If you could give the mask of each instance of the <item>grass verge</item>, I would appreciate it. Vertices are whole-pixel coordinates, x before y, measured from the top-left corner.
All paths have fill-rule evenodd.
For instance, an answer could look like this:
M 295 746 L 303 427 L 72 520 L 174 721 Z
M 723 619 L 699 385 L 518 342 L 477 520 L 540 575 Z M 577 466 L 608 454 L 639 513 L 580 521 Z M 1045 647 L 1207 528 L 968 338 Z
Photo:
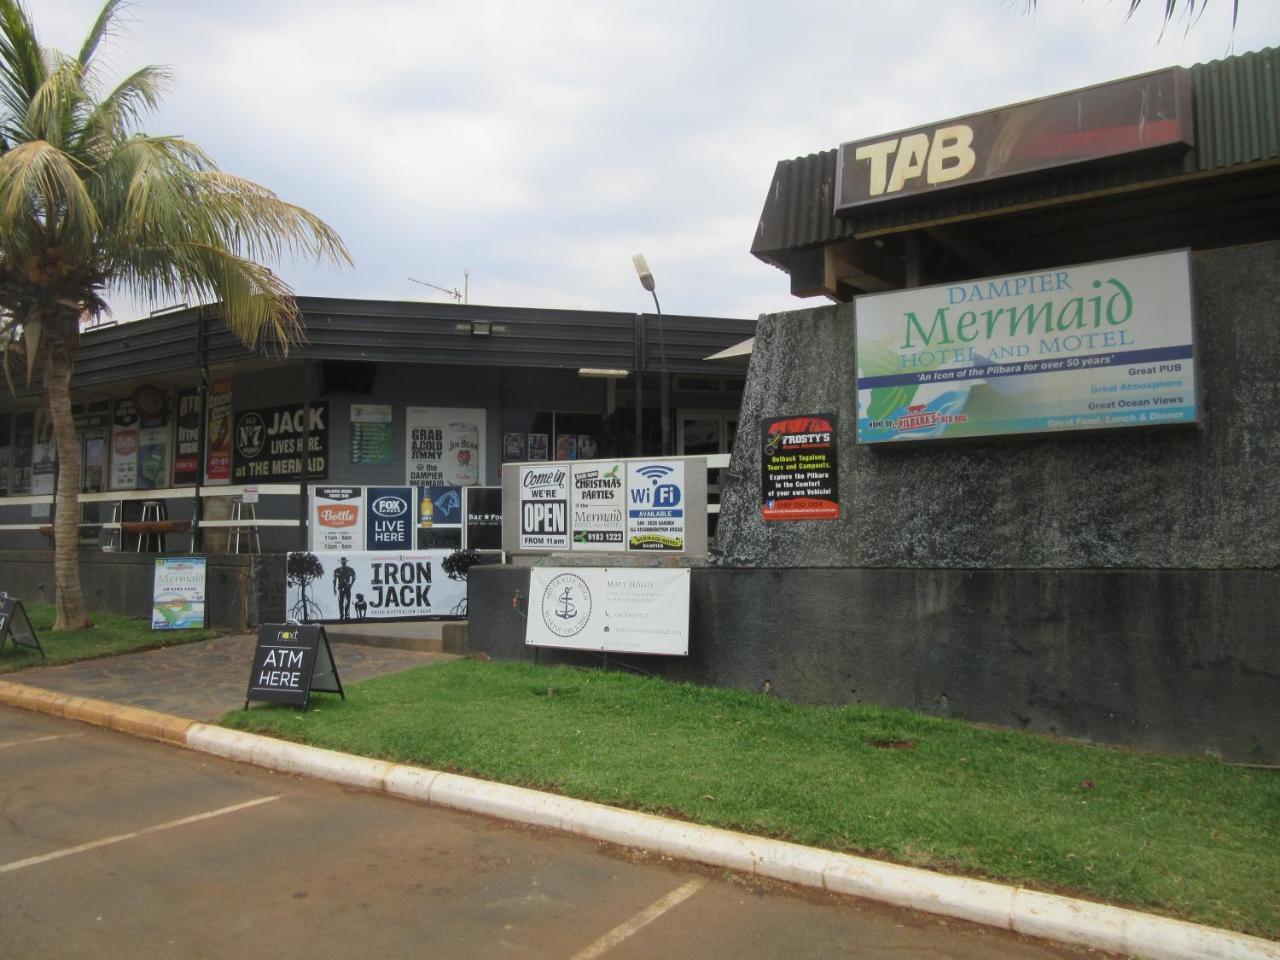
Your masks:
M 53 665 L 141 650 L 188 643 L 220 635 L 217 630 L 182 630 L 152 631 L 149 620 L 104 612 L 91 613 L 95 626 L 87 629 L 53 633 L 52 628 L 56 618 L 56 610 L 53 604 L 23 604 L 48 659 L 42 659 L 37 651 L 24 647 L 15 647 L 11 639 L 6 639 L 0 653 L 0 675 L 32 667 Z
M 308 712 L 270 706 L 228 714 L 223 724 L 362 755 L 412 763 L 812 845 L 1102 900 L 1273 938 L 1280 937 L 1280 773 L 1231 767 L 1208 759 L 1138 754 L 986 729 L 897 710 L 800 706 L 763 695 L 664 682 L 620 674 L 461 660 L 353 684 L 346 702 L 322 695 Z

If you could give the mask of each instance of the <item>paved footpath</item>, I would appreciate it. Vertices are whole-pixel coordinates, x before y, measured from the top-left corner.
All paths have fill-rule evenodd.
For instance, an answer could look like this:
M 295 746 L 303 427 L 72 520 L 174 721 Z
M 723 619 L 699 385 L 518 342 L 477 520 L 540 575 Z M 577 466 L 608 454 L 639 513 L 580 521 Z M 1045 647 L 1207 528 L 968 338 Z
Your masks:
M 695 957 L 706 960 L 766 957 L 960 960 L 1086 957 L 1089 951 L 1054 946 L 973 925 L 772 884 L 577 838 L 349 790 L 319 781 L 278 774 L 48 716 L 0 706 L 0 929 L 4 956 L 18 958 L 213 957 L 332 958 L 610 958 Z
M 35 668 L 4 675 L 3 679 L 59 692 L 151 709 L 194 720 L 212 720 L 243 706 L 253 658 L 255 635 L 238 635 L 113 657 L 82 661 L 53 667 Z M 334 657 L 343 684 L 455 657 L 447 655 L 347 644 L 333 644 Z M 326 695 L 321 693 L 316 699 L 321 703 Z

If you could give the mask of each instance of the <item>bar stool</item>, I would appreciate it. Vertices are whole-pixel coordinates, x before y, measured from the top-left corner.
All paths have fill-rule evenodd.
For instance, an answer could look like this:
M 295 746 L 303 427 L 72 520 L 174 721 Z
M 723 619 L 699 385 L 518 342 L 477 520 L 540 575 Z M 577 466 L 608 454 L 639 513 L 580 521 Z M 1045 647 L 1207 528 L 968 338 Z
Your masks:
M 141 523 L 159 523 L 166 519 L 163 501 L 150 500 L 142 504 Z M 155 547 L 157 552 L 166 552 L 166 538 L 164 533 L 154 533 L 144 532 L 139 534 L 137 552 L 143 552 L 144 541 L 147 545 L 147 552 L 152 552 L 151 547 Z
M 259 529 L 256 524 L 256 508 L 253 502 L 244 502 L 243 497 L 235 497 L 231 504 L 231 519 L 235 524 L 228 531 L 226 552 L 240 554 L 241 539 L 242 535 L 249 553 L 261 553 Z M 241 525 L 244 520 L 249 522 Z
M 113 501 L 110 522 L 112 526 L 109 531 L 107 541 L 103 546 L 103 550 L 107 552 L 119 551 L 123 549 L 123 531 L 120 526 L 122 519 L 122 501 Z

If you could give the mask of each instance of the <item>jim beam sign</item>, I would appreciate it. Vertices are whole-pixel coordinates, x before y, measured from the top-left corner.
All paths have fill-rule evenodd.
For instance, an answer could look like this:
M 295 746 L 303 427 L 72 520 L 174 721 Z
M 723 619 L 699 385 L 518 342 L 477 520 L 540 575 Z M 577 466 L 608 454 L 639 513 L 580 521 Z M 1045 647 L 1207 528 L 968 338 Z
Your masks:
M 842 144 L 837 157 L 836 212 L 891 200 L 913 198 L 934 191 L 1160 149 L 1194 146 L 1189 74 L 1182 68 L 1173 68 L 892 134 Z

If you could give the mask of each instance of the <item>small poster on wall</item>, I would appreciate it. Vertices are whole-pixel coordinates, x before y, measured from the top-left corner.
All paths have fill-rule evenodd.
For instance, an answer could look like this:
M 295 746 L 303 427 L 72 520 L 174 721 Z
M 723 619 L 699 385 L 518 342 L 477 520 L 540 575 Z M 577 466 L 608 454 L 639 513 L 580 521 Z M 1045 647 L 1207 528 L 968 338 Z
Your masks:
M 548 460 L 549 441 L 549 435 L 545 433 L 530 433 L 528 436 L 528 461 L 544 461 Z
M 176 449 L 174 463 L 174 485 L 195 484 L 198 479 L 199 440 L 201 415 L 199 390 L 194 389 L 178 390 L 177 399 L 178 412 L 176 434 Z
M 232 469 L 232 383 L 230 379 L 213 381 L 210 389 L 207 427 L 206 482 L 211 485 L 230 484 Z
M 415 487 L 368 487 L 367 493 L 368 517 L 366 527 L 366 550 L 411 550 L 414 546 L 416 495 Z
M 353 403 L 350 408 L 351 440 L 351 463 L 363 465 L 386 465 L 392 463 L 392 407 L 388 405 Z
M 137 470 L 138 452 L 140 444 L 138 415 L 132 399 L 118 399 L 115 404 L 112 430 L 111 489 L 124 490 L 137 488 Z
M 35 412 L 35 436 L 32 466 L 32 493 L 48 495 L 54 492 L 56 465 L 56 445 L 54 441 L 52 423 L 46 410 L 42 407 Z
M 569 469 L 567 465 L 549 465 L 520 468 L 519 506 L 520 510 L 519 549 L 566 549 L 570 548 L 569 529 Z
M 628 546 L 629 550 L 684 551 L 686 542 L 684 498 L 685 482 L 684 461 L 674 461 L 629 462 L 627 476 L 627 518 Z
M 625 464 L 620 461 L 606 462 L 576 463 L 571 467 L 572 487 L 572 549 L 595 551 L 626 551 L 626 491 Z
M 166 630 L 202 628 L 206 625 L 206 559 L 201 556 L 155 559 L 153 590 L 153 604 L 151 624 L 153 630 Z
M 414 486 L 468 486 L 480 483 L 484 475 L 485 410 L 481 409 L 408 407 L 406 412 L 407 448 L 406 456 L 407 484 Z
M 363 549 L 365 541 L 364 492 L 361 487 L 313 487 L 312 491 L 311 508 L 310 542 L 313 550 L 351 551 Z
M 526 459 L 527 441 L 527 435 L 519 432 L 508 432 L 503 435 L 503 461 L 521 461 Z
M 270 482 L 274 480 L 297 479 L 304 471 L 302 452 L 305 445 L 309 452 L 305 465 L 307 476 L 318 479 L 327 477 L 329 401 L 315 401 L 310 406 L 310 421 L 306 419 L 306 406 L 302 404 L 238 411 L 235 416 L 235 457 L 233 469 L 234 480 L 241 483 Z
M 839 515 L 835 418 L 831 413 L 766 419 L 762 420 L 762 518 L 767 521 L 837 519 Z
M 133 399 L 138 416 L 139 436 L 137 483 L 138 489 L 158 489 L 168 485 L 170 432 L 169 415 L 169 398 L 167 392 L 156 386 L 144 385 L 135 391 Z

